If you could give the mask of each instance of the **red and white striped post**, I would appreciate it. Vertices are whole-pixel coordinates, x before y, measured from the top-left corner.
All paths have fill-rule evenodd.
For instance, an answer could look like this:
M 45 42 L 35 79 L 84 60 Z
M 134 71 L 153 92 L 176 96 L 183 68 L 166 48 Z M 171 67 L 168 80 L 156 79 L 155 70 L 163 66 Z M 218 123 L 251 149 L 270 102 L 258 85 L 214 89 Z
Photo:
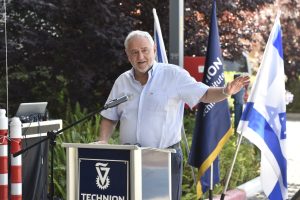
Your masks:
M 0 109 L 0 199 L 3 200 L 8 200 L 8 148 L 7 144 L 8 128 L 8 119 L 6 116 L 6 112 L 4 109 Z
M 19 118 L 14 116 L 11 120 L 10 127 L 10 137 L 11 141 L 10 145 L 11 161 L 10 169 L 11 169 L 10 175 L 11 185 L 11 193 L 10 200 L 22 200 L 22 156 L 20 155 L 16 157 L 13 157 L 13 154 L 21 150 L 21 143 L 22 133 L 21 122 Z

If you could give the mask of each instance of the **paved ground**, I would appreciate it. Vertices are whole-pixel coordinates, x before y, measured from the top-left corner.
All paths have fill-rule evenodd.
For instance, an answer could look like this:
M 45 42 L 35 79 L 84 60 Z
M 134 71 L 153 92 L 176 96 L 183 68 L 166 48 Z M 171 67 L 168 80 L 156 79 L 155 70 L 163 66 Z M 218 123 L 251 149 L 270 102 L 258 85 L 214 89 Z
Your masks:
M 288 190 L 288 199 L 291 200 L 300 200 L 300 145 L 300 114 L 288 114 L 287 129 L 287 164 L 288 164 L 287 168 Z M 258 193 L 255 197 L 249 198 L 247 199 L 250 200 L 267 200 L 266 196 L 262 193 Z

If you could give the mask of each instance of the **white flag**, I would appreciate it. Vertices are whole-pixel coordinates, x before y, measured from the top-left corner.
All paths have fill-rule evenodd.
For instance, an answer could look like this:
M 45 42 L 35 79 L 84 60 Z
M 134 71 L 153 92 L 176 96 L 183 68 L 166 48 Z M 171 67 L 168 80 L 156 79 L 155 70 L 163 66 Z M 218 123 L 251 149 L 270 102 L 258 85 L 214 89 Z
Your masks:
M 157 49 L 156 57 L 156 61 L 162 63 L 168 63 L 168 60 L 163 39 L 161 30 L 159 20 L 156 11 L 155 7 L 154 9 L 153 7 L 154 24 L 154 41 L 156 45 Z
M 255 82 L 252 88 L 250 96 L 242 115 L 238 130 L 244 136 L 257 146 L 261 151 L 261 180 L 264 192 L 270 200 L 275 200 L 287 199 L 287 164 L 285 147 L 286 139 L 286 115 L 285 92 L 285 82 L 283 57 L 280 19 L 279 21 L 279 14 L 276 19 L 267 43 L 260 68 Z

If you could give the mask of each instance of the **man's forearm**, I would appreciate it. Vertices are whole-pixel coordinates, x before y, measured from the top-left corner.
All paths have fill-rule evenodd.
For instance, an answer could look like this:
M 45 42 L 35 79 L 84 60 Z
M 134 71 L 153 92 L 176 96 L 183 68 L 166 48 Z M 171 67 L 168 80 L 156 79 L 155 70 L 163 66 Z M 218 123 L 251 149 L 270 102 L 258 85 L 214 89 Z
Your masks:
M 229 96 L 225 93 L 224 95 L 223 88 L 224 87 L 213 87 L 209 88 L 205 94 L 201 99 L 201 102 L 208 103 L 218 102 L 223 100 L 227 98 Z
M 99 140 L 104 142 L 108 143 L 108 141 L 112 134 L 117 123 L 118 122 L 114 121 L 104 118 L 102 118 L 100 125 L 100 131 Z
M 241 76 L 236 78 L 232 81 L 227 83 L 225 87 L 210 87 L 200 101 L 204 102 L 205 103 L 209 103 L 218 102 L 223 100 L 229 96 L 235 94 L 241 90 L 244 86 L 249 84 L 250 80 L 250 77 L 247 75 L 243 76 Z

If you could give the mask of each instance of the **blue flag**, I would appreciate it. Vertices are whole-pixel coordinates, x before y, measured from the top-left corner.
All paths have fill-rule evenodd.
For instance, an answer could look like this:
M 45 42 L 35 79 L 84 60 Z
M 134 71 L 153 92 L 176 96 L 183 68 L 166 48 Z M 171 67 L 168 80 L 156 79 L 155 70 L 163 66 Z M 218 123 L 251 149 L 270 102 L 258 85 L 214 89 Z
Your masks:
M 199 102 L 191 149 L 189 157 L 189 164 L 198 168 L 197 197 L 200 198 L 204 192 L 208 191 L 210 184 L 210 174 L 211 166 L 213 166 L 213 185 L 219 182 L 219 176 L 218 155 L 232 132 L 230 127 L 231 127 L 230 115 L 228 101 L 226 100 L 220 102 L 207 104 Z M 223 71 L 223 61 L 221 53 L 217 21 L 216 12 L 216 4 L 214 0 L 213 4 L 211 16 L 209 37 L 205 64 L 203 82 L 212 87 L 221 87 L 225 85 L 225 79 Z
M 156 55 L 156 61 L 162 63 L 168 63 L 168 59 L 167 56 L 163 39 L 162 34 L 158 17 L 156 11 L 156 9 L 153 9 L 154 23 L 154 41 L 156 45 L 157 50 Z
M 250 96 L 244 111 L 237 131 L 240 132 L 261 150 L 261 180 L 264 192 L 269 200 L 283 200 L 287 199 L 287 163 L 285 147 L 286 139 L 286 113 L 285 90 L 285 83 L 284 66 L 280 23 L 278 14 L 268 40 L 260 67 L 257 76 L 256 80 L 251 90 Z

